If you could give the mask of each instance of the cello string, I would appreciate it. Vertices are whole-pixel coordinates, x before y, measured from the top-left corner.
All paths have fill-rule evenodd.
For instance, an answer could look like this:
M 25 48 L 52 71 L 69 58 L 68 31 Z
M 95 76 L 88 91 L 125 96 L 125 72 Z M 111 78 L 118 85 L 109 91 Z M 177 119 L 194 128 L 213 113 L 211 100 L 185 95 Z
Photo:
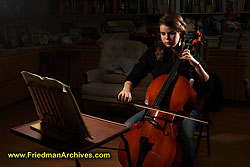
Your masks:
M 159 106 L 164 97 L 166 93 L 166 92 L 171 84 L 175 78 L 177 69 L 178 69 L 180 63 L 180 59 L 177 59 L 167 78 L 159 92 L 154 102 L 153 103 L 154 106 Z
M 172 68 L 170 71 L 170 72 L 167 78 L 159 92 L 152 105 L 155 106 L 160 106 L 160 105 L 170 86 L 173 82 L 176 77 L 177 71 L 179 67 L 181 60 L 179 58 L 184 50 L 186 49 L 190 49 L 194 44 L 188 45 L 184 42 L 182 42 L 182 46 L 180 47 L 182 47 L 181 52 L 177 53 L 178 55 L 173 67 Z
M 171 84 L 175 78 L 177 69 L 178 69 L 180 63 L 180 59 L 177 59 L 173 67 L 170 72 L 170 73 L 167 78 L 159 92 L 156 98 L 153 103 L 153 106 L 158 106 L 160 105 L 162 101 L 164 96 L 165 96 L 166 92 Z M 149 111 L 148 109 L 146 114 L 150 113 L 150 109 Z M 147 132 L 149 133 L 148 129 Z M 147 123 L 149 123 L 148 121 Z

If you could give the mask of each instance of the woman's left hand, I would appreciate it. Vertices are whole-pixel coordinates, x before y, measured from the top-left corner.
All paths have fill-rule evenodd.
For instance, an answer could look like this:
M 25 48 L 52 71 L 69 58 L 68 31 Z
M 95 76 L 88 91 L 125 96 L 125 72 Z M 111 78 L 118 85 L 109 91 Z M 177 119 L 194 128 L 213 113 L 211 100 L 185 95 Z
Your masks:
M 182 58 L 181 56 L 180 59 L 185 60 L 187 60 L 190 64 L 192 66 L 195 68 L 196 67 L 200 64 L 199 63 L 197 60 L 196 61 L 192 55 L 191 56 L 190 50 L 186 49 L 185 49 L 182 54 Z

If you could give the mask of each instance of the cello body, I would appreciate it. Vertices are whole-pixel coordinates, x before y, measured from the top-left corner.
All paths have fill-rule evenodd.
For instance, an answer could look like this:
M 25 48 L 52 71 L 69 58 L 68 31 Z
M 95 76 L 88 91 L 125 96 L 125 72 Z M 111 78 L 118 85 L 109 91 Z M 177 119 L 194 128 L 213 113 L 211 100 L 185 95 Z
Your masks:
M 147 166 L 168 167 L 174 167 L 181 166 L 182 156 L 182 147 L 178 139 L 178 133 L 182 120 L 175 116 L 170 115 L 156 111 L 150 110 L 147 114 L 148 120 L 141 121 L 136 124 L 133 124 L 129 132 L 126 133 L 125 136 L 129 144 L 130 151 L 132 164 L 133 167 Z M 176 76 L 175 82 L 168 91 L 163 100 L 160 106 L 154 106 L 154 102 L 169 74 L 164 74 L 154 79 L 148 87 L 145 99 L 145 104 L 155 107 L 160 107 L 170 111 L 178 112 L 179 111 L 184 111 L 188 112 L 196 102 L 196 93 L 186 78 L 182 76 Z M 118 157 L 120 162 L 124 167 L 128 167 L 128 162 L 125 151 L 118 151 Z M 120 150 L 125 148 L 123 141 L 121 141 L 119 146 Z

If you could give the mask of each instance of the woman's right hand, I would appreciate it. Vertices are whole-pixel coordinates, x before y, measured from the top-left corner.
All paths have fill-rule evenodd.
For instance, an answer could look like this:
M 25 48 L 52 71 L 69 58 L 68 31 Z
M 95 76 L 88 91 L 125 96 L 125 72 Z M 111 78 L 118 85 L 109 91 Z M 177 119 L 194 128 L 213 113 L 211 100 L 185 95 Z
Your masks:
M 124 84 L 124 86 L 122 90 L 118 95 L 118 97 L 117 97 L 119 101 L 124 102 L 131 102 L 132 100 L 132 95 L 133 83 L 130 81 L 126 81 Z

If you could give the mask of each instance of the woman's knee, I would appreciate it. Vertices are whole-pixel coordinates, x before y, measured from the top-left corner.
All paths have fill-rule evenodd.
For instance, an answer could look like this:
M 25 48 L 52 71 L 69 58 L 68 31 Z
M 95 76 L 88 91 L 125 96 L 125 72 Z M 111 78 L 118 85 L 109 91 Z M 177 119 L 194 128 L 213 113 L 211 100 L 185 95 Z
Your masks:
M 195 130 L 198 123 L 195 121 L 187 119 L 184 119 L 182 123 L 182 125 L 180 129 L 180 135 L 183 136 L 191 138 L 193 137 L 193 134 Z M 197 116 L 197 112 L 198 111 L 194 110 L 190 113 L 190 116 Z
M 132 124 L 134 124 L 138 122 L 142 119 L 144 115 L 146 110 L 143 110 L 139 112 L 128 119 L 124 124 L 130 126 L 131 128 Z

